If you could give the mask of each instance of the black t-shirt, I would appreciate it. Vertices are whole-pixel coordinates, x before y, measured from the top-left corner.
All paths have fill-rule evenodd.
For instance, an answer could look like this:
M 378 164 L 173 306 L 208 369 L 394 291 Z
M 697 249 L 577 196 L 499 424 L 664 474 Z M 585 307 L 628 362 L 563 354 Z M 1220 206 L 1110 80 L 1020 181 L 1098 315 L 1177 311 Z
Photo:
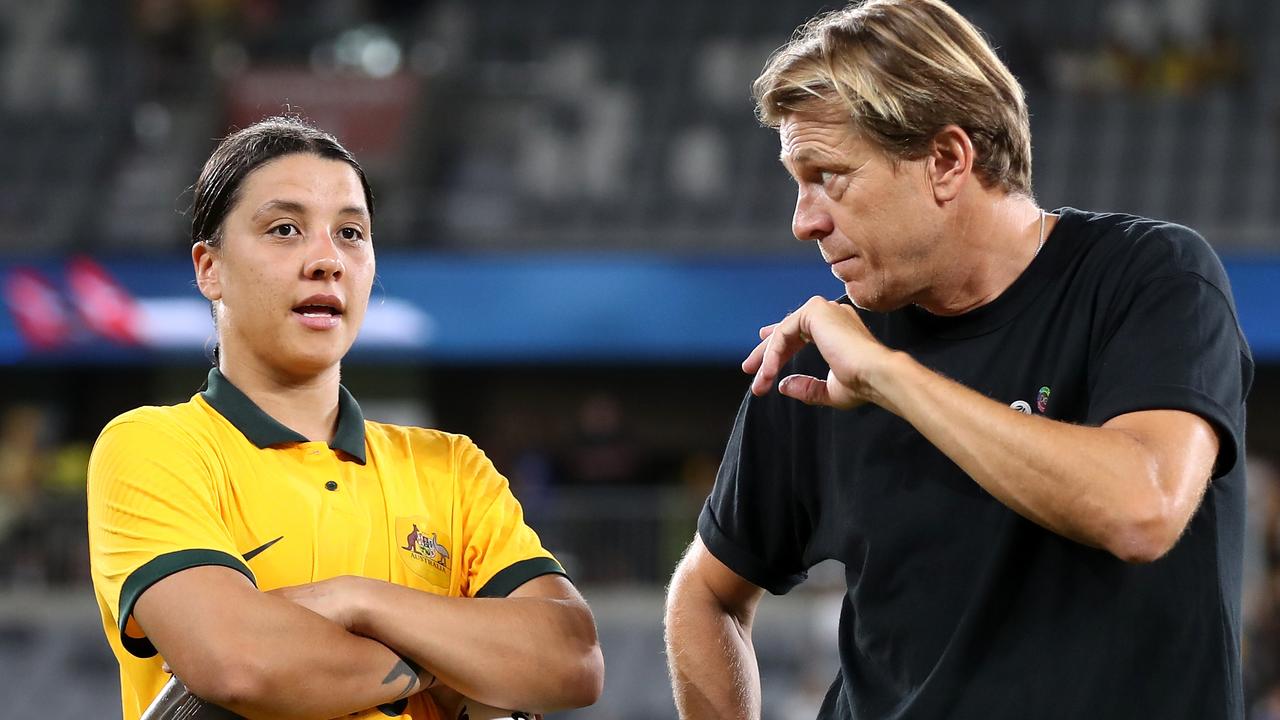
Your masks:
M 812 407 L 776 394 L 746 398 L 738 415 L 715 486 L 699 519 L 699 536 L 714 555 L 742 577 L 778 595 L 804 580 L 808 568 L 827 558 L 843 562 L 848 583 L 839 628 L 840 669 L 819 718 L 1211 719 L 1243 717 L 1239 638 L 1244 501 L 1244 400 L 1254 372 L 1224 270 L 1205 240 L 1188 228 L 1125 215 L 1102 215 L 1066 208 L 1044 247 L 1022 275 L 996 300 L 964 315 L 940 318 L 913 306 L 885 314 L 859 312 L 879 341 L 1015 410 L 1072 423 L 1098 425 L 1124 412 L 1178 408 L 1206 418 L 1220 435 L 1220 450 L 1210 487 L 1182 537 L 1167 555 L 1149 564 L 1130 564 L 1046 530 L 995 500 L 905 421 L 874 405 L 844 411 Z M 816 349 L 806 347 L 785 370 L 823 377 L 828 369 Z

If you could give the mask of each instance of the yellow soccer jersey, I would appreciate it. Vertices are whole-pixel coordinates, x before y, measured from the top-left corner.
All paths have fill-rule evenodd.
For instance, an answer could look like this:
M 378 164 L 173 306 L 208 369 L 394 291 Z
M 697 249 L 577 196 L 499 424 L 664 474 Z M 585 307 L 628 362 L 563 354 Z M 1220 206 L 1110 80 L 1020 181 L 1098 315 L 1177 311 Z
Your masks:
M 136 720 L 167 680 L 161 659 L 130 614 L 136 600 L 152 584 L 176 572 L 200 565 L 222 565 L 240 571 L 264 591 L 349 574 L 384 580 L 440 595 L 467 597 L 502 597 L 533 577 L 564 571 L 527 525 L 506 480 L 468 438 L 439 431 L 367 422 L 346 388 L 340 390 L 339 428 L 331 444 L 310 441 L 272 419 L 214 369 L 210 372 L 206 389 L 184 404 L 166 407 L 144 407 L 121 415 L 106 426 L 95 445 L 88 472 L 88 512 L 92 578 L 106 634 L 120 665 L 124 720 Z M 356 717 L 438 718 L 438 709 L 422 693 L 392 706 L 371 710 Z

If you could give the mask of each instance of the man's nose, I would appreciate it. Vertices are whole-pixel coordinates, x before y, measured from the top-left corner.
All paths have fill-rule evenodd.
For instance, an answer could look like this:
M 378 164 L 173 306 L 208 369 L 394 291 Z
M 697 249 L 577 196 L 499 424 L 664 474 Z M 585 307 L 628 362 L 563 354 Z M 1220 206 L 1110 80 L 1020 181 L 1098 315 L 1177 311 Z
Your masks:
M 835 228 L 830 214 L 814 196 L 814 190 L 802 186 L 798 193 L 792 224 L 793 235 L 800 241 L 815 241 L 820 240 L 831 234 Z

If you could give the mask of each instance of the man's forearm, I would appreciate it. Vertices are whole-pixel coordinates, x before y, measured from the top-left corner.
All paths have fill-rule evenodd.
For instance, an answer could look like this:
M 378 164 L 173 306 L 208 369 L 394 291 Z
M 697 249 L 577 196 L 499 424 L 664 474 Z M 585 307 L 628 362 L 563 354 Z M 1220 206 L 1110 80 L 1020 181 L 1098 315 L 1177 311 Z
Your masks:
M 904 354 L 898 354 L 888 373 L 876 383 L 877 403 L 904 418 L 994 497 L 1028 519 L 1076 541 L 1110 551 L 1125 559 L 1147 559 L 1152 551 L 1135 546 L 1170 546 L 1198 501 L 1199 493 L 1176 492 L 1140 440 L 1122 430 L 1075 425 L 1023 414 L 929 370 Z M 1142 538 L 1143 534 L 1158 536 L 1157 540 Z
M 760 716 L 761 694 L 757 661 L 749 629 L 724 610 L 711 594 L 695 580 L 676 574 L 666 612 L 666 637 L 667 657 L 677 709 L 682 720 L 757 720 Z
M 377 639 L 437 674 L 440 682 L 470 698 L 493 706 L 540 712 L 590 705 L 599 695 L 602 667 L 594 623 L 585 604 L 578 600 L 541 597 L 465 598 L 443 597 L 384 582 L 363 579 L 358 610 L 353 617 L 352 631 Z

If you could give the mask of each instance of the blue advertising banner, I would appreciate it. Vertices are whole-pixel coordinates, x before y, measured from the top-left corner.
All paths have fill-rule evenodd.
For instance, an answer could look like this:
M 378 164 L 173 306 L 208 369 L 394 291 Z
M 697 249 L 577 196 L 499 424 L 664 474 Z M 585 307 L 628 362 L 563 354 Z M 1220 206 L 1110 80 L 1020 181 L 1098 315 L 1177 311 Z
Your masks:
M 843 291 L 837 280 L 814 258 L 793 256 L 742 259 L 630 255 L 531 254 L 502 256 L 385 253 L 379 257 L 379 274 L 364 327 L 350 358 L 356 362 L 436 362 L 440 363 L 603 362 L 633 363 L 737 362 L 754 346 L 759 326 L 775 321 L 814 294 L 835 297 Z M 212 347 L 213 333 L 208 304 L 195 289 L 189 260 L 78 259 L 0 264 L 4 309 L 0 314 L 0 364 L 138 363 L 199 358 Z M 1227 261 L 1242 325 L 1259 361 L 1280 359 L 1280 260 Z

